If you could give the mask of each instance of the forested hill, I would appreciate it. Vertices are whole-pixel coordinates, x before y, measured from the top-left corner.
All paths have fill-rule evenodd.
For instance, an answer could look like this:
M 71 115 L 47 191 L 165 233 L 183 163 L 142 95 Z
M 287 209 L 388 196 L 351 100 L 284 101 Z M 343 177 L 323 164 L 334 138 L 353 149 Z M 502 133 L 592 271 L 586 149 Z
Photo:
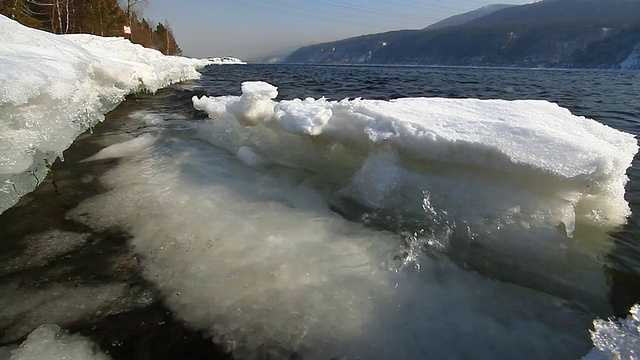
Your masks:
M 130 38 L 132 42 L 156 49 L 168 55 L 180 55 L 182 52 L 176 41 L 172 31 L 168 23 L 155 23 L 144 18 L 139 14 L 148 0 L 4 0 L 0 0 L 0 13 L 27 26 L 59 34 L 85 33 L 103 36 L 120 36 Z M 131 35 L 124 34 L 123 27 L 126 23 L 131 25 Z
M 496 11 L 506 8 L 511 7 L 516 5 L 498 4 L 488 5 L 478 9 L 463 14 L 455 15 L 435 23 L 423 29 L 424 30 L 434 30 L 452 26 L 462 25 L 473 20 L 490 14 Z
M 297 50 L 285 58 L 285 62 L 392 64 L 413 64 L 459 66 L 513 66 L 536 67 L 599 68 L 619 68 L 640 69 L 640 0 L 545 0 L 531 4 L 508 7 L 458 25 L 435 29 L 409 30 L 363 36 L 339 41 L 309 46 Z

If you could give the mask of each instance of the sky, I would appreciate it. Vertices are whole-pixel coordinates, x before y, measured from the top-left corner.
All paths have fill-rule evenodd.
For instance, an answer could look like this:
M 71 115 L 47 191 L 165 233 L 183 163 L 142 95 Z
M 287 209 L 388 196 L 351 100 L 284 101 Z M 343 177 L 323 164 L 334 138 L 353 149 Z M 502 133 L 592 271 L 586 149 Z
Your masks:
M 301 46 L 330 41 L 361 35 L 401 29 L 420 29 L 447 17 L 474 10 L 483 6 L 497 3 L 506 4 L 526 4 L 534 0 L 304 0 L 148 0 L 149 4 L 141 11 L 144 17 L 155 22 L 168 22 L 184 55 L 193 57 L 232 56 L 247 60 L 273 54 L 288 53 Z

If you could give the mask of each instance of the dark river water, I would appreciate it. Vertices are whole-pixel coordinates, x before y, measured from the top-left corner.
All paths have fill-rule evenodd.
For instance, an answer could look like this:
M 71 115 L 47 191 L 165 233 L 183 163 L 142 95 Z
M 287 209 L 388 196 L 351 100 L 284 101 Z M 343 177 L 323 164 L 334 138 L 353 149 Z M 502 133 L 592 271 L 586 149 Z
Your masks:
M 175 85 L 154 94 L 132 95 L 90 133 L 82 135 L 52 168 L 50 177 L 38 188 L 0 216 L 0 359 L 22 342 L 29 333 L 42 324 L 53 323 L 90 339 L 113 359 L 244 358 L 268 359 L 363 358 L 485 358 L 576 359 L 590 351 L 589 329 L 592 319 L 624 315 L 640 298 L 640 166 L 637 156 L 627 174 L 626 197 L 633 212 L 625 226 L 594 238 L 577 235 L 575 240 L 592 255 L 582 258 L 582 252 L 562 254 L 575 266 L 566 271 L 556 248 L 549 250 L 549 264 L 539 259 L 527 265 L 527 256 L 492 251 L 467 243 L 444 250 L 428 241 L 420 243 L 421 252 L 408 267 L 392 265 L 399 258 L 410 258 L 415 238 L 427 231 L 437 240 L 443 236 L 429 226 L 375 216 L 359 208 L 306 205 L 323 197 L 329 186 L 317 185 L 317 194 L 281 183 L 313 183 L 305 171 L 279 168 L 257 173 L 245 169 L 224 151 L 206 141 L 207 114 L 193 109 L 192 96 L 240 95 L 241 82 L 259 80 L 278 86 L 278 100 L 312 97 L 336 100 L 357 98 L 386 100 L 408 97 L 425 97 L 546 100 L 624 132 L 640 135 L 640 73 L 591 71 L 357 66 L 248 65 L 206 67 L 200 80 Z M 106 146 L 148 133 L 158 138 L 152 148 L 125 158 L 83 161 Z M 309 291 L 300 281 L 311 269 L 325 274 Z M 309 238 L 307 246 L 278 254 L 294 237 Z M 572 288 L 573 278 L 598 278 L 592 288 Z M 316 235 L 320 238 L 343 237 L 348 240 L 316 248 Z M 357 260 L 333 263 L 334 254 L 357 253 Z M 305 205 L 289 205 L 270 200 L 290 197 L 304 199 Z M 268 240 L 283 242 L 269 247 L 255 242 L 263 232 Z M 265 277 L 265 273 L 295 276 L 290 280 Z M 377 269 L 367 276 L 362 263 Z M 311 220 L 299 215 L 312 208 Z M 385 238 L 364 244 L 362 238 Z M 383 239 L 398 239 L 397 244 L 389 245 Z M 384 267 L 374 264 L 387 256 Z

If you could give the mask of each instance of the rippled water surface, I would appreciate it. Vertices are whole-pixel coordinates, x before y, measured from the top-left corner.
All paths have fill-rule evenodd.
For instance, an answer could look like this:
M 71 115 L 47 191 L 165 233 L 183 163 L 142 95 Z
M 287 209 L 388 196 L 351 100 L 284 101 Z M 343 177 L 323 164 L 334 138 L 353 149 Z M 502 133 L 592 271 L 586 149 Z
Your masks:
M 245 166 L 211 139 L 208 117 L 193 107 L 191 96 L 239 95 L 242 81 L 263 80 L 278 87 L 278 100 L 309 97 L 383 99 L 426 97 L 548 100 L 584 116 L 636 135 L 640 133 L 640 73 L 548 70 L 354 66 L 248 65 L 206 67 L 200 80 L 179 84 L 155 93 L 131 96 L 91 133 L 81 136 L 65 154 L 65 162 L 56 163 L 48 180 L 0 218 L 0 358 L 37 326 L 49 322 L 92 339 L 114 359 L 154 359 L 234 357 L 241 358 L 443 358 L 542 358 L 576 359 L 590 350 L 589 327 L 593 318 L 626 314 L 631 305 L 640 301 L 640 167 L 637 158 L 630 169 L 626 196 L 633 213 L 625 226 L 609 235 L 587 230 L 547 247 L 512 246 L 519 240 L 556 239 L 557 233 L 499 235 L 478 241 L 463 229 L 432 221 L 424 224 L 373 213 L 337 198 L 332 191 L 341 172 L 359 159 L 338 159 L 332 174 L 314 174 L 313 166 L 299 168 L 276 166 L 257 171 Z M 121 159 L 83 161 L 104 147 L 146 133 L 158 139 L 152 147 Z

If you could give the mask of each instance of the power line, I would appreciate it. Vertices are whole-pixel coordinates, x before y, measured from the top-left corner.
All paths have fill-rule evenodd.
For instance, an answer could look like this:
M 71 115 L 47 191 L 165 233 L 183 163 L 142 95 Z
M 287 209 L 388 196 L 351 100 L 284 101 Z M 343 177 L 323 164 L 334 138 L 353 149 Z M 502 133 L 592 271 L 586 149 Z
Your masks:
M 347 4 L 333 0 L 326 0 L 331 5 L 323 5 L 319 1 L 309 2 L 298 2 L 292 3 L 285 0 L 236 0 L 227 2 L 236 4 L 243 3 L 249 7 L 277 14 L 310 17 L 343 24 L 352 23 L 359 23 L 370 25 L 371 21 L 363 17 L 363 13 L 376 21 L 392 24 L 397 24 L 399 19 L 404 22 L 410 21 L 421 27 L 430 20 L 437 21 L 439 18 L 425 16 L 421 17 L 395 11 L 382 10 L 378 8 L 365 7 Z
M 443 2 L 430 4 L 408 0 L 369 0 L 382 5 L 393 6 L 395 10 L 390 10 L 376 6 L 361 6 L 345 0 L 331 0 L 297 1 L 293 2 L 289 0 L 226 0 L 226 3 L 235 4 L 241 3 L 248 7 L 270 13 L 288 16 L 310 18 L 341 25 L 354 24 L 371 25 L 372 21 L 382 25 L 389 24 L 390 31 L 400 23 L 405 24 L 399 26 L 414 26 L 421 28 L 429 24 L 443 19 L 445 17 L 425 16 L 417 16 L 418 13 L 442 13 L 442 10 L 458 14 L 470 11 L 467 7 L 472 7 L 471 11 L 481 6 L 475 1 L 466 1 L 462 0 L 448 1 L 444 6 Z M 446 6 L 452 3 L 462 5 L 467 9 L 455 6 Z M 406 13 L 403 9 L 409 10 L 411 14 Z
M 343 2 L 334 0 L 323 0 L 327 2 L 334 4 L 334 6 L 345 9 L 358 11 L 359 13 L 363 13 L 361 12 L 372 14 L 386 16 L 386 17 L 390 16 L 398 18 L 402 18 L 410 20 L 422 21 L 423 19 L 408 15 L 391 11 L 378 10 L 370 8 L 344 4 Z

